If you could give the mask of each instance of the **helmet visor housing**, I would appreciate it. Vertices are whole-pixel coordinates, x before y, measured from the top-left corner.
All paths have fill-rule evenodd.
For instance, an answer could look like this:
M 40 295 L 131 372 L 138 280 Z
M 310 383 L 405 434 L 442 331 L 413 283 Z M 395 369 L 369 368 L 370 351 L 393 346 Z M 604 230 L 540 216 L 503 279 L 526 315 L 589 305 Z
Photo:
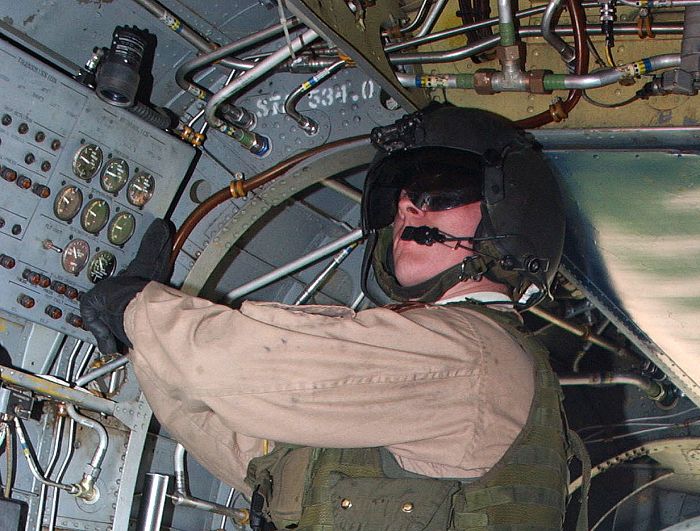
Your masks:
M 399 151 L 387 156 L 371 169 L 367 177 L 371 184 L 365 187 L 366 193 L 363 205 L 364 231 L 378 230 L 392 223 L 395 216 L 399 197 L 402 190 L 417 208 L 426 211 L 438 211 L 447 210 L 481 200 L 484 177 L 484 161 L 481 155 L 467 151 L 441 147 L 422 147 Z

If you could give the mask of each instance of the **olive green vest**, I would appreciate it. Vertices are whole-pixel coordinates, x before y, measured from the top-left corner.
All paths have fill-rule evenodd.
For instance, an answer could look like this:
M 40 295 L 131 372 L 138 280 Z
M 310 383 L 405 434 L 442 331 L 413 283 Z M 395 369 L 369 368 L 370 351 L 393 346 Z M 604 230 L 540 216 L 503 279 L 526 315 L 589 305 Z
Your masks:
M 556 376 L 549 365 L 547 350 L 523 329 L 513 315 L 466 303 L 472 309 L 483 313 L 501 325 L 535 360 L 536 385 L 534 397 L 526 424 L 514 442 L 499 461 L 482 477 L 469 481 L 429 478 L 402 470 L 387 450 L 378 448 L 346 449 L 327 449 L 277 445 L 271 454 L 250 461 L 246 482 L 265 496 L 267 517 L 280 529 L 291 528 L 301 531 L 366 530 L 377 531 L 430 530 L 491 531 L 552 531 L 562 529 L 567 504 L 568 462 L 572 454 L 572 445 L 583 462 L 580 439 L 571 440 L 561 405 L 562 393 Z M 587 491 L 583 491 L 577 530 L 587 529 L 586 506 Z

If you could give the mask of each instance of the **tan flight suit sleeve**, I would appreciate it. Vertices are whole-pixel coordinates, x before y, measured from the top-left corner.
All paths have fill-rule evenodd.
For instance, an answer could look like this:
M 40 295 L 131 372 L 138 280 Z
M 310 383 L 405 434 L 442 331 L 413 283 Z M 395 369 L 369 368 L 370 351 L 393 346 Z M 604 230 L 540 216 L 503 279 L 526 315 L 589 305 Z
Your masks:
M 479 477 L 497 461 L 525 423 L 534 388 L 532 359 L 499 327 L 479 313 L 456 307 L 431 307 L 399 313 L 381 307 L 355 313 L 347 308 L 322 306 L 288 306 L 272 303 L 245 302 L 237 311 L 152 282 L 128 306 L 124 319 L 125 331 L 135 346 L 130 355 L 139 381 L 158 419 L 197 459 L 222 480 L 240 489 L 248 461 L 261 452 L 261 438 L 297 444 L 325 447 L 387 446 L 404 468 L 433 476 Z

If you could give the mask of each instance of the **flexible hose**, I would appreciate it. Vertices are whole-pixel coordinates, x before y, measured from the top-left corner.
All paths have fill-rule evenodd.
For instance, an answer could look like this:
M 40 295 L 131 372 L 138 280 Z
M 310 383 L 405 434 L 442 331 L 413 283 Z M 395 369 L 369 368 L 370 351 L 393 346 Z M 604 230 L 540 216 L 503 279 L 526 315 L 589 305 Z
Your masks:
M 367 137 L 369 135 L 361 135 L 324 144 L 295 155 L 260 173 L 248 180 L 234 181 L 228 186 L 216 192 L 197 207 L 192 212 L 185 220 L 176 233 L 173 244 L 173 248 L 170 259 L 171 265 L 174 265 L 176 258 L 192 231 L 204 217 L 216 207 L 231 198 L 244 197 L 251 191 L 278 177 L 297 164 L 312 156 Z
M 576 55 L 574 74 L 581 75 L 588 73 L 589 55 L 589 50 L 586 41 L 586 26 L 585 13 L 578 0 L 567 0 L 567 8 L 569 12 L 574 32 L 574 47 Z M 561 115 L 557 114 L 556 108 L 551 108 L 534 116 L 514 122 L 519 126 L 525 129 L 537 128 L 554 121 L 556 115 L 559 121 L 567 117 L 570 112 L 577 104 L 581 98 L 582 94 L 581 90 L 570 90 L 566 100 L 562 102 Z

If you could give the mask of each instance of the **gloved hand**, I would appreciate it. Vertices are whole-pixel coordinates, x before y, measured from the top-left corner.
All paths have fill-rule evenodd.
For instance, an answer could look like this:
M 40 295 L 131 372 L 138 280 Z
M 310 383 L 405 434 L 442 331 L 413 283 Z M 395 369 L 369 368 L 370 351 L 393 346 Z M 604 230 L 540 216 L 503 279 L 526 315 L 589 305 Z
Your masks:
M 131 301 L 150 281 L 167 282 L 171 274 L 169 261 L 175 229 L 171 222 L 156 218 L 146 230 L 137 254 L 127 268 L 114 277 L 102 280 L 81 297 L 80 311 L 85 326 L 93 335 L 97 341 L 98 347 L 102 354 L 110 354 L 118 351 L 117 341 L 129 348 L 134 347 L 124 331 L 123 319 L 125 310 Z

